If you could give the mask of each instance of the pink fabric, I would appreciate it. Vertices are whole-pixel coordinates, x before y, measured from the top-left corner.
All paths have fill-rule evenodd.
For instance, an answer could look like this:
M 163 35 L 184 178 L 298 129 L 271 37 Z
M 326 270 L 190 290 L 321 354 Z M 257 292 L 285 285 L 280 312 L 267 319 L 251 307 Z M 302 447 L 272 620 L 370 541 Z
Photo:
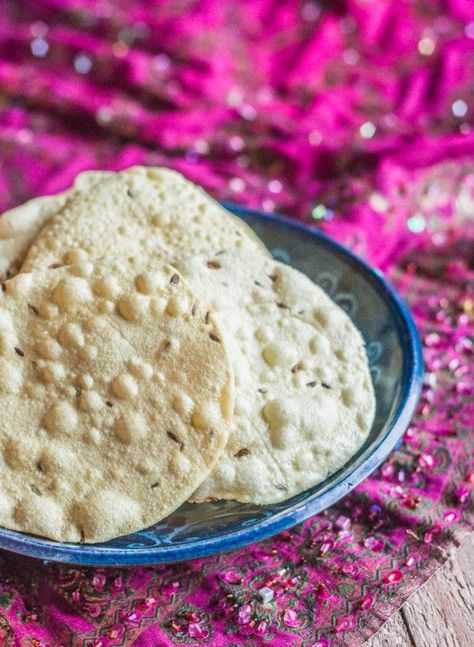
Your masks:
M 213 195 L 315 223 L 390 274 L 411 306 L 424 341 L 427 376 L 422 402 L 401 446 L 382 467 L 336 507 L 285 533 L 241 551 L 184 564 L 135 569 L 75 569 L 2 553 L 0 557 L 0 645 L 45 647 L 122 645 L 144 647 L 181 644 L 240 645 L 359 646 L 442 562 L 472 526 L 474 379 L 473 361 L 474 303 L 474 135 L 471 129 L 474 58 L 474 2 L 410 2 L 354 0 L 320 3 L 285 0 L 160 1 L 48 0 L 37 2 L 0 0 L 0 206 L 5 209 L 33 196 L 63 190 L 84 168 L 120 169 L 136 163 L 170 165 L 206 187 Z M 273 590 L 273 600 L 263 603 L 257 593 L 263 585 Z

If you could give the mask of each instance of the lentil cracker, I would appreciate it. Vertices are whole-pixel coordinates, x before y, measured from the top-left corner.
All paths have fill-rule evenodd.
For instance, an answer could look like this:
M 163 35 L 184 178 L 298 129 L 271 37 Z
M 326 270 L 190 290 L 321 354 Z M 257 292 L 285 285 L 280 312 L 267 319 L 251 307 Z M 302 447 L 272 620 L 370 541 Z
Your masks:
M 206 477 L 226 444 L 233 404 L 232 379 L 228 356 L 216 321 L 173 267 L 139 269 L 123 260 L 110 260 L 106 262 L 81 264 L 59 269 L 20 274 L 3 284 L 0 296 L 0 404 L 3 414 L 0 420 L 0 525 L 60 541 L 98 542 L 148 527 L 177 508 Z
M 180 174 L 169 169 L 150 167 L 133 167 L 109 178 L 71 200 L 45 225 L 28 251 L 22 271 L 61 265 L 108 256 L 140 256 L 148 259 L 155 258 L 161 249 L 171 259 L 211 250 L 218 250 L 231 247 L 252 249 L 254 253 L 268 254 L 262 243 L 242 220 L 233 216 L 211 198 L 200 188 L 188 181 Z
M 192 497 L 193 501 L 221 498 L 261 504 L 271 504 L 288 498 L 320 482 L 343 465 L 367 439 L 374 416 L 375 399 L 362 337 L 347 315 L 310 279 L 295 269 L 273 260 L 229 250 L 215 255 L 202 255 L 182 260 L 175 264 L 201 297 L 213 305 L 232 359 L 236 402 L 231 434 L 225 450 L 210 475 Z
M 43 226 L 63 207 L 67 200 L 71 199 L 81 191 L 86 191 L 100 181 L 113 174 L 109 171 L 86 171 L 76 176 L 73 187 L 67 191 L 54 195 L 45 196 L 32 199 L 2 214 L 0 218 L 0 280 L 14 275 L 18 272 L 31 245 Z

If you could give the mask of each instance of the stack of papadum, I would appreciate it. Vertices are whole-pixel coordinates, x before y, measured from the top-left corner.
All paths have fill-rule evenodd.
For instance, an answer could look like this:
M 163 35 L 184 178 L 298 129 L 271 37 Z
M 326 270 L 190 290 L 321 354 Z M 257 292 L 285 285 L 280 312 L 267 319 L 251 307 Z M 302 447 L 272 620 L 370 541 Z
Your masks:
M 89 172 L 79 175 L 73 188 L 60 195 L 38 198 L 4 214 L 0 219 L 0 396 L 0 526 L 64 542 L 100 542 L 153 525 L 189 499 L 194 502 L 228 499 L 264 505 L 282 501 L 320 482 L 344 464 L 367 438 L 374 415 L 375 401 L 362 338 L 346 314 L 303 274 L 272 259 L 252 230 L 178 173 L 162 168 L 135 167 L 119 173 Z

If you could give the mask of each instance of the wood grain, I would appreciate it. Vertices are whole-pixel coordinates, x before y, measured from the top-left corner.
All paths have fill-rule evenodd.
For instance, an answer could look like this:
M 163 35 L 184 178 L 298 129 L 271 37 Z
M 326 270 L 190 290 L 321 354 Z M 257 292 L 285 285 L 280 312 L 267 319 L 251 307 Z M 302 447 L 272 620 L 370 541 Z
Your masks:
M 365 647 L 415 647 L 415 646 L 411 639 L 405 622 L 400 612 L 397 612 L 386 622 L 375 636 L 365 644 Z
M 379 632 L 366 643 L 366 647 L 474 647 L 474 535 L 465 540 L 452 559 L 436 572 L 430 580 L 405 603 L 401 610 L 386 622 Z

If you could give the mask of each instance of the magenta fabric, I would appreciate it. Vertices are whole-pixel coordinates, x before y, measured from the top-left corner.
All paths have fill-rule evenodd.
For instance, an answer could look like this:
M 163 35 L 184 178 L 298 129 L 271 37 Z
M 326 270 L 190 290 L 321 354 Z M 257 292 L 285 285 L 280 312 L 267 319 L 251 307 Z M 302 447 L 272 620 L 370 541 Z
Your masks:
M 427 373 L 422 400 L 402 445 L 381 468 L 335 507 L 280 535 L 240 551 L 179 565 L 120 569 L 71 568 L 0 553 L 0 645 L 11 647 L 83 647 L 200 645 L 358 647 L 439 567 L 472 527 L 474 383 L 474 135 L 472 128 L 474 73 L 474 3 L 468 0 L 424 1 L 357 0 L 318 2 L 290 0 L 152 1 L 64 0 L 0 1 L 0 207 L 7 208 L 36 195 L 56 192 L 69 186 L 77 172 L 93 168 L 121 169 L 134 164 L 165 164 L 179 170 L 218 197 L 285 214 L 323 228 L 390 275 L 410 305 L 423 339 Z M 274 598 L 264 603 L 258 593 L 266 585 Z

